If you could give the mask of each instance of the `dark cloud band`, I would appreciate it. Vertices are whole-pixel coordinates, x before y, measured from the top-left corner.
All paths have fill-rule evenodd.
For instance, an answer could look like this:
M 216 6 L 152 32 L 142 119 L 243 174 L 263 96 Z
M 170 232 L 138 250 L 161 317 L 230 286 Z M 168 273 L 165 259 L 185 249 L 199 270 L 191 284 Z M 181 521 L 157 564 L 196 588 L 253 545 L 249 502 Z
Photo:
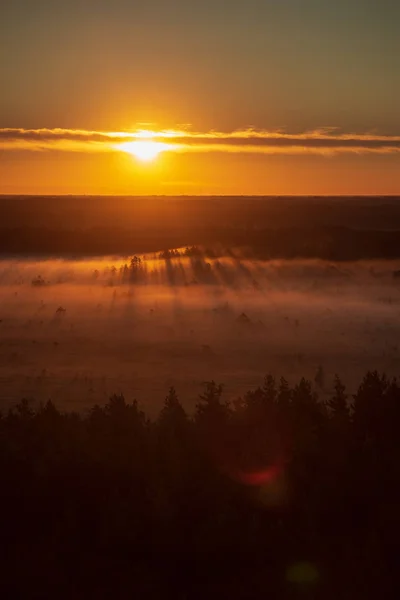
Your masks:
M 291 151 L 343 151 L 400 152 L 400 136 L 383 136 L 367 134 L 336 134 L 334 130 L 322 130 L 293 134 L 282 132 L 259 131 L 251 129 L 246 131 L 194 133 L 181 131 L 156 134 L 152 133 L 151 140 L 171 145 L 171 150 L 180 151 L 237 151 L 271 152 L 275 150 L 280 152 Z M 99 150 L 118 150 L 118 144 L 143 141 L 144 137 L 143 132 L 103 132 L 67 129 L 18 129 L 6 128 L 0 130 L 0 144 L 6 148 L 31 149 L 52 149 L 69 151 L 78 150 L 85 151 L 85 143 L 88 152 Z

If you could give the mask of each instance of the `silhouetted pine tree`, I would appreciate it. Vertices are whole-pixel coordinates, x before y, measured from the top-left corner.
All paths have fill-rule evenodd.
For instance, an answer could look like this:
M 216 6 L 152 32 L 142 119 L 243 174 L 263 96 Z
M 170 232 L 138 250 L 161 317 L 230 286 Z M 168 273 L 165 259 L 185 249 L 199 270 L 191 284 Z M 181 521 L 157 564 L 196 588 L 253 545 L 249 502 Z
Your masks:
M 277 397 L 277 404 L 282 410 L 287 411 L 291 402 L 292 396 L 292 392 L 287 381 L 284 377 L 281 377 L 278 390 Z
M 326 404 L 329 410 L 331 416 L 336 419 L 344 420 L 348 420 L 349 416 L 349 407 L 347 401 L 346 387 L 342 382 L 336 373 L 334 380 L 334 394 L 327 400 Z
M 376 441 L 376 437 L 381 427 L 382 421 L 385 416 L 385 396 L 389 386 L 389 383 L 385 374 L 381 375 L 376 371 L 368 371 L 364 377 L 357 391 L 353 396 L 353 419 L 356 436 L 359 442 L 368 445 Z
M 264 397 L 266 402 L 270 404 L 274 404 L 276 402 L 277 396 L 276 380 L 271 374 L 267 374 L 264 379 L 264 381 L 262 389 Z
M 169 390 L 168 394 L 165 398 L 164 405 L 160 413 L 159 418 L 160 423 L 165 423 L 167 422 L 173 425 L 187 424 L 187 416 L 180 402 L 175 389 L 172 385 Z
M 195 420 L 201 427 L 204 424 L 215 428 L 225 423 L 229 414 L 229 405 L 221 401 L 223 386 L 220 384 L 216 384 L 214 380 L 205 383 L 205 389 L 203 393 L 199 395 L 199 401 L 196 405 Z
M 178 398 L 175 388 L 171 387 L 165 399 L 163 407 L 155 424 L 154 433 L 155 446 L 153 455 L 154 459 L 153 469 L 154 476 L 152 496 L 156 511 L 161 519 L 160 530 L 164 537 L 164 543 L 168 544 L 170 536 L 174 535 L 178 544 L 178 537 L 182 537 L 183 533 L 176 520 L 184 522 L 184 516 L 190 497 L 190 487 L 189 483 L 193 464 L 193 456 L 191 440 L 191 424 Z
M 35 412 L 32 406 L 33 402 L 27 398 L 23 398 L 15 407 L 15 413 L 19 419 L 26 421 L 31 419 L 35 416 Z
M 230 409 L 229 404 L 221 400 L 223 390 L 223 386 L 212 381 L 205 382 L 205 388 L 203 393 L 199 395 L 199 402 L 197 403 L 194 418 L 194 424 L 200 446 L 211 461 L 216 471 L 223 470 L 227 461 L 229 461 L 230 447 L 230 432 L 229 428 L 230 414 Z M 201 459 L 197 466 L 201 471 Z

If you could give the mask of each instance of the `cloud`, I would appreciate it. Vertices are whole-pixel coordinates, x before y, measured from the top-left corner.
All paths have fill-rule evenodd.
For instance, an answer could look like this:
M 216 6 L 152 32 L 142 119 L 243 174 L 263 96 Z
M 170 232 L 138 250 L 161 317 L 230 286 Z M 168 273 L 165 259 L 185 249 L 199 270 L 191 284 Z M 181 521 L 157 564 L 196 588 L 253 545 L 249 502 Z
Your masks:
M 105 132 L 75 129 L 29 129 L 7 128 L 0 129 L 0 148 L 7 150 L 44 151 L 103 152 L 125 151 L 128 143 L 149 140 L 164 143 L 167 151 L 176 152 L 220 152 L 282 154 L 301 154 L 305 153 L 320 154 L 357 153 L 376 153 L 381 154 L 400 153 L 400 136 L 392 135 L 380 135 L 368 133 L 342 133 L 331 126 L 301 133 L 292 133 L 281 130 L 273 131 L 249 129 L 226 132 L 211 131 L 207 132 L 193 132 L 188 128 L 176 130 L 154 130 L 138 129 L 133 131 L 115 132 Z

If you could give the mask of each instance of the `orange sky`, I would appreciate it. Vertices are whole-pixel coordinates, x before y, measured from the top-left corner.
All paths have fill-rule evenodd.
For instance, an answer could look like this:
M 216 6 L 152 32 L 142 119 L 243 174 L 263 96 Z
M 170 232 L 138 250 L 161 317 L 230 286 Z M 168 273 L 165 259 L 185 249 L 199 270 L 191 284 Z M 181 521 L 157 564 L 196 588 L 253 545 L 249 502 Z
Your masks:
M 155 138 L 144 140 L 146 145 L 161 144 L 162 152 L 147 162 L 129 151 L 133 140 L 140 149 L 144 139 L 133 132 L 112 133 L 60 130 L 0 130 L 0 142 L 3 148 L 0 164 L 0 193 L 8 194 L 274 194 L 395 194 L 400 192 L 400 139 L 394 136 L 358 135 L 344 135 L 331 130 L 293 134 L 250 130 L 224 133 L 209 132 L 192 134 L 189 129 L 170 139 L 161 133 Z
M 125 0 L 35 0 L 0 1 L 0 194 L 400 194 L 400 37 L 398 33 L 400 3 L 392 0 L 246 0 L 230 0 L 228 9 L 226 0 L 150 0 L 141 3 Z M 123 139 L 133 142 L 140 127 L 159 133 L 166 128 L 179 133 L 175 148 L 166 148 L 148 164 L 122 150 Z

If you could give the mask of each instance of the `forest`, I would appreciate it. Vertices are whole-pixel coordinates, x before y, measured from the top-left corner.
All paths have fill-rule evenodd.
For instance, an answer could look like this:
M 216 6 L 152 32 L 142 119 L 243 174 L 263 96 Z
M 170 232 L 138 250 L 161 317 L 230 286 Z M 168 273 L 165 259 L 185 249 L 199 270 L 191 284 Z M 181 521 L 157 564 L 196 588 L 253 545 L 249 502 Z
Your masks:
M 159 415 L 150 420 L 137 400 L 114 394 L 105 405 L 78 412 L 60 410 L 51 400 L 41 405 L 25 398 L 0 416 L 0 436 L 2 567 L 3 597 L 104 598 L 144 597 L 149 598 L 389 598 L 395 589 L 400 520 L 398 508 L 400 499 L 400 383 L 376 371 L 367 371 L 354 394 L 349 394 L 340 378 L 336 375 L 328 399 L 318 397 L 320 372 L 312 382 L 302 377 L 295 385 L 267 374 L 260 386 L 229 402 L 224 398 L 224 385 L 207 380 L 190 415 L 184 410 L 178 390 L 170 387 Z
M 237 248 L 254 259 L 286 258 L 316 258 L 341 261 L 400 258 L 400 208 L 396 197 L 344 197 L 340 198 L 288 197 L 122 197 L 48 197 L 0 196 L 0 253 L 4 255 L 23 256 L 67 256 L 82 257 L 106 255 L 128 255 L 162 251 L 169 248 L 197 245 L 214 247 Z

